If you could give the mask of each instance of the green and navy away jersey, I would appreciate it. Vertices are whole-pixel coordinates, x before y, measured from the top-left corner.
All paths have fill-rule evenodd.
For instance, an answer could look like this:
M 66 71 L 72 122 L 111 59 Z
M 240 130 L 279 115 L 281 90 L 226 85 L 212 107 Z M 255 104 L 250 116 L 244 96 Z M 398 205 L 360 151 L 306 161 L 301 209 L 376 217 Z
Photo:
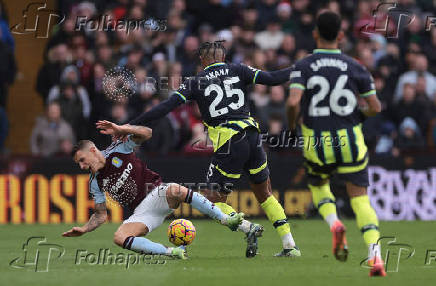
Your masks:
M 366 158 L 367 147 L 365 145 L 361 128 L 362 115 L 358 105 L 359 97 L 367 97 L 376 93 L 372 76 L 363 66 L 353 59 L 345 55 L 341 54 L 340 50 L 330 50 L 316 49 L 313 54 L 295 63 L 290 76 L 290 88 L 298 88 L 304 90 L 300 105 L 300 113 L 303 119 L 302 132 L 305 139 L 305 157 L 309 160 L 320 165 L 335 163 L 345 163 L 360 162 Z M 308 142 L 311 136 L 320 142 Z

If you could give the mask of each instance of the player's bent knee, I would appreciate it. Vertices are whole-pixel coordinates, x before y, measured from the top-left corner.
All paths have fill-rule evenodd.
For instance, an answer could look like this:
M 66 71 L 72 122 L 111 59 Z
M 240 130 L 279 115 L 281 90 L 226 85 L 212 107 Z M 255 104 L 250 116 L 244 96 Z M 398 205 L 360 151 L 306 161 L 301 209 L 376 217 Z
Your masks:
M 121 247 L 123 247 L 123 246 L 125 239 L 129 236 L 125 234 L 122 232 L 118 231 L 114 233 L 114 238 L 113 240 L 115 244 Z
M 170 208 L 174 209 L 178 208 L 179 204 L 184 201 L 188 193 L 188 189 L 187 188 L 177 184 L 170 184 L 168 187 L 166 194 L 167 198 L 167 201 Z
M 178 184 L 170 184 L 167 190 L 167 197 L 169 197 L 173 199 L 178 199 L 179 201 L 183 201 L 187 194 L 188 189 Z

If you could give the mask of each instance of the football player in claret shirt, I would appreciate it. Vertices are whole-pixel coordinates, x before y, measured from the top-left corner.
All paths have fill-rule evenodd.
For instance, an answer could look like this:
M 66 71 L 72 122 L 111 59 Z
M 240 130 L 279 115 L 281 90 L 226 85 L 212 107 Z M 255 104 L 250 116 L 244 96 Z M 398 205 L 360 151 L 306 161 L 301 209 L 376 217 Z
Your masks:
M 365 116 L 372 116 L 381 111 L 381 106 L 377 97 L 373 80 L 369 72 L 355 60 L 341 53 L 338 47 L 338 42 L 343 36 L 340 16 L 330 11 L 319 13 L 314 36 L 318 48 L 309 56 L 296 62 L 290 75 L 290 95 L 287 101 L 289 128 L 295 128 L 299 111 L 302 118 L 301 129 L 304 146 L 303 154 L 309 179 L 309 187 L 313 196 L 313 203 L 330 227 L 333 238 L 333 253 L 338 260 L 343 261 L 347 260 L 348 250 L 345 234 L 345 227 L 337 216 L 334 196 L 330 190 L 329 179 L 334 174 L 345 182 L 352 208 L 356 216 L 357 224 L 369 249 L 368 263 L 371 267 L 370 276 L 386 276 L 378 242 L 380 235 L 377 216 L 371 205 L 367 194 L 368 178 L 368 154 L 362 131 L 362 122 Z
M 95 229 L 105 222 L 107 215 L 105 192 L 121 205 L 134 210 L 133 214 L 126 220 L 122 224 L 114 234 L 114 242 L 121 247 L 142 253 L 169 255 L 185 259 L 185 249 L 181 247 L 176 248 L 166 247 L 161 244 L 153 242 L 144 237 L 148 233 L 161 225 L 166 217 L 183 202 L 190 204 L 194 208 L 236 231 L 243 219 L 243 214 L 239 213 L 232 216 L 225 214 L 211 202 L 200 194 L 177 184 L 165 184 L 159 175 L 147 168 L 146 163 L 138 158 L 134 152 L 134 148 L 152 136 L 152 131 L 148 127 L 127 125 L 119 126 L 106 121 L 99 121 L 97 127 L 102 128 L 104 133 L 113 131 L 125 137 L 125 140 L 114 141 L 109 147 L 102 151 L 98 150 L 92 141 L 84 140 L 78 142 L 73 151 L 74 161 L 79 165 L 81 169 L 90 171 L 89 189 L 95 200 L 95 212 L 84 226 L 74 227 L 62 235 L 66 237 L 80 236 Z
M 195 76 L 185 80 L 178 90 L 171 95 L 168 100 L 164 101 L 135 119 L 130 124 L 144 125 L 153 120 L 159 119 L 180 105 L 190 100 L 196 101 L 199 107 L 204 125 L 207 127 L 209 137 L 213 143 L 214 153 L 206 177 L 207 182 L 222 187 L 218 190 L 208 189 L 204 195 L 227 214 L 236 213 L 234 209 L 226 203 L 230 185 L 234 184 L 241 177 L 242 173 L 248 174 L 252 191 L 281 238 L 283 249 L 275 256 L 301 256 L 301 252 L 296 246 L 283 208 L 272 194 L 266 155 L 261 143 L 258 124 L 250 115 L 248 85 L 254 84 L 275 85 L 283 84 L 289 80 L 290 68 L 271 72 L 266 72 L 241 64 L 228 64 L 224 62 L 226 51 L 221 41 L 202 43 L 198 52 L 203 70 Z M 257 254 L 257 238 L 263 233 L 263 226 L 244 220 L 238 229 L 246 234 L 247 243 L 246 256 L 251 258 Z

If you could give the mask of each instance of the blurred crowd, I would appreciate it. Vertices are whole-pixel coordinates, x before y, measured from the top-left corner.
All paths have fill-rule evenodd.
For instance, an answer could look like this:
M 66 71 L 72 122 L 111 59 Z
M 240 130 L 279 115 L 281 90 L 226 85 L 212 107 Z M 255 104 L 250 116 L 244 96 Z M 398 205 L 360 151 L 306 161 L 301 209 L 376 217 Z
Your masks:
M 32 154 L 46 156 L 68 153 L 75 141 L 86 138 L 94 140 L 100 148 L 110 143 L 110 138 L 95 131 L 95 122 L 100 119 L 107 119 L 120 124 L 125 123 L 167 98 L 181 83 L 184 77 L 192 76 L 201 70 L 196 51 L 203 41 L 224 40 L 227 51 L 226 61 L 234 63 L 243 62 L 258 69 L 274 70 L 291 66 L 296 61 L 311 53 L 315 46 L 312 34 L 317 13 L 322 9 L 330 9 L 342 15 L 345 36 L 341 43 L 341 49 L 364 65 L 373 74 L 377 92 L 383 106 L 382 113 L 366 121 L 364 129 L 368 145 L 375 153 L 398 157 L 402 152 L 429 150 L 436 144 L 436 26 L 426 30 L 429 17 L 436 17 L 436 2 L 429 0 L 397 0 L 397 7 L 386 13 L 389 6 L 379 7 L 380 2 L 375 0 L 341 0 L 335 1 L 283 0 L 162 0 L 122 0 L 83 2 L 68 0 L 59 2 L 59 8 L 66 16 L 65 21 L 55 29 L 47 44 L 43 66 L 39 70 L 36 88 L 46 104 L 46 114 L 37 119 L 32 135 L 31 144 Z M 142 147 L 145 151 L 163 154 L 174 152 L 210 152 L 212 148 L 195 146 L 204 143 L 206 135 L 195 103 L 188 103 L 153 124 L 153 138 Z M 249 96 L 254 117 L 259 121 L 262 131 L 274 135 L 287 129 L 284 103 L 288 94 L 288 85 L 274 87 L 252 85 Z M 126 100 L 113 102 L 103 93 L 103 79 L 106 72 L 115 66 L 125 67 L 133 72 L 138 83 L 135 93 Z M 144 28 L 131 29 L 127 34 L 126 29 L 103 29 L 102 15 L 110 26 L 120 20 L 145 21 Z M 94 20 L 78 28 L 77 20 L 79 16 Z M 411 21 L 401 21 L 400 11 L 405 11 Z

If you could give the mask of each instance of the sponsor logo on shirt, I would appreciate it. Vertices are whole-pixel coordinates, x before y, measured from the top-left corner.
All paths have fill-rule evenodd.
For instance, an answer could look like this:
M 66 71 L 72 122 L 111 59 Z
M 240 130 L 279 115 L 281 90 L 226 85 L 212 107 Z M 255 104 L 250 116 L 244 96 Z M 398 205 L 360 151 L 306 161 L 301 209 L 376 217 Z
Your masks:
M 115 167 L 119 168 L 121 167 L 123 162 L 120 158 L 116 157 L 113 157 L 112 159 L 112 163 Z
M 121 176 L 117 181 L 115 185 L 112 186 L 111 190 L 112 192 L 116 192 L 123 186 L 125 182 L 128 178 L 132 169 L 133 169 L 133 165 L 130 163 L 128 163 L 126 170 L 125 168 Z

